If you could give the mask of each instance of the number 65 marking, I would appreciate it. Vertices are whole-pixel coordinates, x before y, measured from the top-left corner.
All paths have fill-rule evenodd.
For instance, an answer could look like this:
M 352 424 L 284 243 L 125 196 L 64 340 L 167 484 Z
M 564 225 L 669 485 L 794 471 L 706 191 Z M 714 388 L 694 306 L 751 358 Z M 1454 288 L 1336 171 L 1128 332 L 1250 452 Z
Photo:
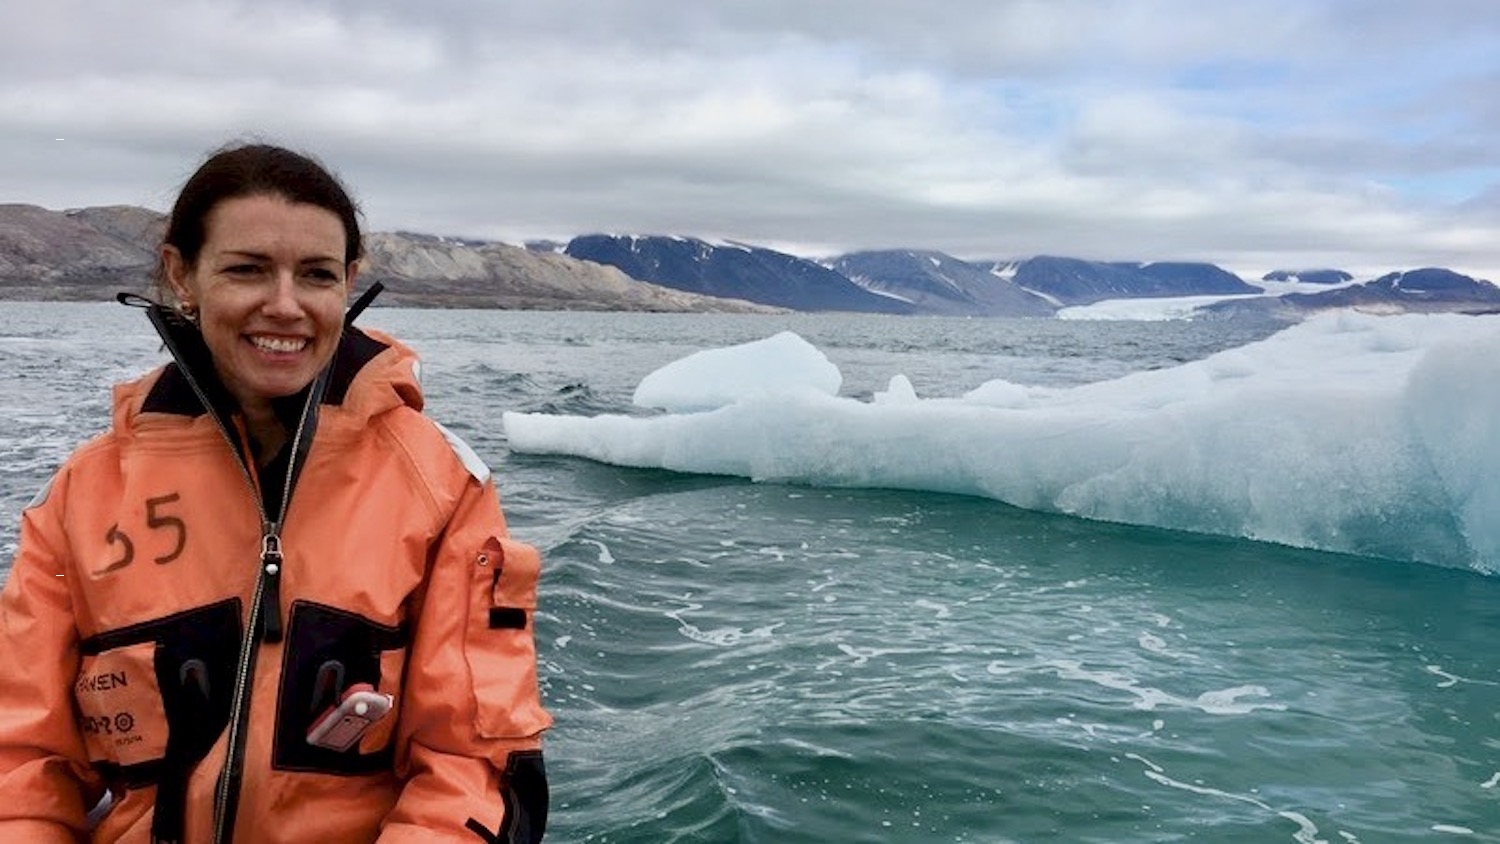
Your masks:
M 162 507 L 180 500 L 180 494 L 172 493 L 167 495 L 148 498 L 146 502 L 146 526 L 152 530 L 167 530 L 174 535 L 174 545 L 168 553 L 153 558 L 156 564 L 167 564 L 177 559 L 184 550 L 186 541 L 186 525 L 180 517 L 163 512 Z M 103 574 L 127 567 L 135 558 L 135 544 L 117 523 L 111 526 L 105 537 L 106 543 L 120 546 L 119 557 L 95 574 Z

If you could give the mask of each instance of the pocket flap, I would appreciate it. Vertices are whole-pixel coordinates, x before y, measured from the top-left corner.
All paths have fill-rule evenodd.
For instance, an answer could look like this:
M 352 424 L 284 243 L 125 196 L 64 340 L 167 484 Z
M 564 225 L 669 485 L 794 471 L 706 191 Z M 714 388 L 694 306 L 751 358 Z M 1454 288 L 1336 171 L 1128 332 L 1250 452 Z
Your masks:
M 91 761 L 129 766 L 160 759 L 165 755 L 168 736 L 168 722 L 156 670 L 157 642 L 146 641 L 83 657 L 74 690 L 79 712 L 79 723 Z
M 513 739 L 533 736 L 552 723 L 540 703 L 534 640 L 531 621 L 536 604 L 537 584 L 541 567 L 540 553 L 531 546 L 507 537 L 489 537 L 474 557 L 468 626 L 464 638 L 464 654 L 474 687 L 477 732 L 487 738 Z

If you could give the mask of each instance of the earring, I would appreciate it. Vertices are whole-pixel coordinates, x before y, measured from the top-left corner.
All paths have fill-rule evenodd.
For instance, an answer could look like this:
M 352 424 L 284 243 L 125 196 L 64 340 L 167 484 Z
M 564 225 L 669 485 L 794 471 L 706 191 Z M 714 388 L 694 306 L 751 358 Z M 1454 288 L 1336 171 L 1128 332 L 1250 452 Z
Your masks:
M 189 321 L 196 323 L 198 316 L 198 307 L 190 302 L 185 301 L 179 306 L 180 314 Z

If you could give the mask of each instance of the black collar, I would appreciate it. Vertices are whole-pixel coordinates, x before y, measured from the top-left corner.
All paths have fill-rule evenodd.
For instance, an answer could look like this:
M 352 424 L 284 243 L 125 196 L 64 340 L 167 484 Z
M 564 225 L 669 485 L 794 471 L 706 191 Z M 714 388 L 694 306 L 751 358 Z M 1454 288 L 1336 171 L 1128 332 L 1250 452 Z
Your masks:
M 190 372 L 219 416 L 227 421 L 238 409 L 237 402 L 223 385 L 212 364 L 211 356 L 196 326 L 182 319 L 166 308 L 161 309 L 169 315 L 162 319 L 170 332 L 169 347 L 175 346 L 177 353 L 146 397 L 142 411 L 198 417 L 208 411 L 194 390 L 186 374 Z M 351 326 L 344 329 L 331 368 L 328 387 L 322 398 L 323 404 L 340 406 L 360 369 L 389 346 Z M 273 399 L 272 406 L 278 417 L 289 430 L 294 429 L 306 399 L 308 387 L 296 395 Z

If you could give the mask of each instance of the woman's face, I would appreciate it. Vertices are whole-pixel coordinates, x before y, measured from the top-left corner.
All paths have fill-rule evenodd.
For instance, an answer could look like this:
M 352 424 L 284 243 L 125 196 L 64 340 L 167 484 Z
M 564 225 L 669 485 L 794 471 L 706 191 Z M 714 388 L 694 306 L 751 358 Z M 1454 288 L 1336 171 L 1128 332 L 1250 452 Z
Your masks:
M 205 222 L 205 242 L 196 262 L 189 267 L 175 247 L 164 246 L 163 257 L 168 279 L 185 308 L 197 310 L 200 327 L 220 378 L 247 413 L 267 410 L 270 399 L 295 394 L 310 383 L 331 359 L 339 339 L 346 302 L 355 279 L 357 263 L 345 263 L 345 231 L 339 216 L 317 205 L 294 203 L 274 195 L 255 195 L 224 200 L 213 207 Z

